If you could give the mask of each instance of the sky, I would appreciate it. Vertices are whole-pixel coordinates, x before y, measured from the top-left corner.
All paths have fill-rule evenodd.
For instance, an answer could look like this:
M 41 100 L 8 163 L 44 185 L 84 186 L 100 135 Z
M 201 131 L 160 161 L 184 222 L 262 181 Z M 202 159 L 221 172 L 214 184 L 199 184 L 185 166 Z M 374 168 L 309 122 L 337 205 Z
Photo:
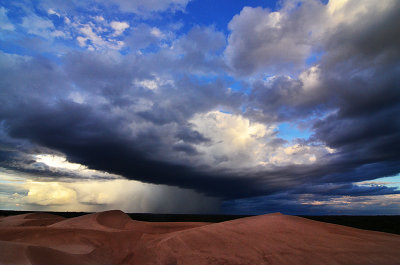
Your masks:
M 277 1 L 257 0 L 218 1 L 204 0 L 91 0 L 87 1 L 39 0 L 0 0 L 0 209 L 51 211 L 98 211 L 120 209 L 127 212 L 261 214 L 275 212 L 312 215 L 338 214 L 357 215 L 400 214 L 400 2 L 396 0 L 281 0 Z

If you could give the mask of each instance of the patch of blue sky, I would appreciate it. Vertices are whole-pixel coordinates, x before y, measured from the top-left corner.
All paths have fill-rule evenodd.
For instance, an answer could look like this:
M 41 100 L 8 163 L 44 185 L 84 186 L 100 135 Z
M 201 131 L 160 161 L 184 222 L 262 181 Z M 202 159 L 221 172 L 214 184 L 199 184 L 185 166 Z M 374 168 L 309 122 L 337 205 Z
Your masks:
M 227 114 L 232 114 L 232 112 L 228 110 L 224 109 L 220 109 L 219 112 Z
M 299 128 L 299 126 L 298 125 L 293 123 L 284 122 L 279 124 L 276 130 L 278 132 L 277 136 L 288 141 L 291 141 L 299 138 L 302 139 L 307 139 L 311 136 L 312 132 L 308 129 L 304 128 Z
M 152 43 L 150 44 L 145 47 L 140 49 L 140 52 L 143 54 L 153 54 L 159 52 L 161 48 L 158 44 L 154 43 Z
M 113 6 L 106 5 L 108 6 L 103 6 L 99 8 L 89 10 L 85 9 L 79 9 L 79 19 L 83 22 L 85 22 L 85 17 L 87 20 L 86 22 L 92 21 L 94 17 L 102 17 L 107 21 L 109 22 L 114 21 L 118 21 L 120 22 L 125 21 L 134 26 L 132 22 L 139 23 L 140 23 L 144 20 L 134 14 L 131 13 L 121 12 L 118 6 L 111 5 Z M 80 14 L 84 14 L 83 16 Z M 149 24 L 151 23 L 146 23 Z
M 126 46 L 121 49 L 119 51 L 121 55 L 126 55 L 130 53 L 131 51 L 130 47 Z
M 231 76 L 227 75 L 224 75 L 220 77 L 223 79 L 232 90 L 233 91 L 239 91 L 247 94 L 251 91 L 249 91 L 249 87 L 244 85 L 243 81 L 238 80 Z
M 242 82 L 238 81 L 231 83 L 229 87 L 234 91 L 241 91 L 247 94 L 251 93 L 250 92 L 248 89 L 244 90 L 243 91 L 244 86 L 243 86 Z
M 24 8 L 21 8 L 22 3 L 16 4 L 15 2 L 11 1 L 0 1 L 0 7 L 1 7 L 5 8 L 7 12 L 7 16 L 9 21 L 14 24 L 18 24 L 22 23 L 23 18 L 27 15 L 26 10 L 25 12 Z
M 48 15 L 47 19 L 48 19 L 54 24 L 55 28 L 58 28 L 59 29 L 64 27 L 65 25 L 65 18 L 61 16 L 58 16 L 54 14 L 50 15 L 52 14 Z
M 24 38 L 22 35 L 25 33 L 15 32 L 11 35 L 11 33 L 6 39 L 1 36 L 0 45 L 0 50 L 5 53 L 32 57 L 39 56 L 53 61 L 57 64 L 61 62 L 61 57 L 66 53 L 71 50 L 85 50 L 86 48 L 81 47 L 77 44 L 76 40 L 72 39 L 54 38 L 50 45 L 44 40 L 39 36 L 33 36 L 30 38 Z
M 396 174 L 398 175 L 388 177 L 384 177 L 372 180 L 373 181 L 364 182 L 364 184 L 383 185 L 389 187 L 395 187 L 399 189 L 400 189 L 400 174 Z
M 0 43 L 0 50 L 5 53 L 9 54 L 13 54 L 23 56 L 28 56 L 32 57 L 39 54 L 38 53 L 35 49 L 30 48 L 26 45 L 22 45 L 16 41 L 15 40 L 14 38 L 10 39 L 12 38 L 7 39 L 0 35 L 1 38 Z M 40 55 L 42 54 L 41 52 Z
M 9 33 L 11 32 L 0 31 L 0 50 L 1 50 L 7 53 L 17 54 L 21 54 L 22 56 L 24 49 L 20 46 L 22 45 L 18 45 L 17 40 L 19 39 L 17 34 L 14 32 Z M 23 54 L 25 55 L 27 55 L 28 54 Z
M 268 8 L 275 11 L 277 1 L 244 0 L 219 0 L 217 5 L 214 0 L 194 0 L 189 2 L 184 12 L 177 12 L 172 16 L 166 17 L 174 21 L 183 21 L 185 22 L 182 30 L 187 31 L 195 25 L 206 26 L 214 25 L 216 29 L 228 34 L 228 24 L 232 19 L 236 15 L 246 6 L 253 7 L 259 7 Z
M 306 65 L 309 67 L 316 64 L 320 60 L 324 53 L 323 51 L 315 51 L 310 54 L 310 55 L 306 60 Z

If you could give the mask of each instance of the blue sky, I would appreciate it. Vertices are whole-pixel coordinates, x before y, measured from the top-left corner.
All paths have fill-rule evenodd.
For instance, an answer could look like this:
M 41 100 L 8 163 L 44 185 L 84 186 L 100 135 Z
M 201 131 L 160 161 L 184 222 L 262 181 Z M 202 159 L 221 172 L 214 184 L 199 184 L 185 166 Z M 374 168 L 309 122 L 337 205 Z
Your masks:
M 399 152 L 395 147 L 399 140 L 399 89 L 400 33 L 396 23 L 400 12 L 399 2 L 392 0 L 379 1 L 333 0 L 236 1 L 182 0 L 103 0 L 79 1 L 43 0 L 31 1 L 0 1 L 0 209 L 66 211 L 97 211 L 117 208 L 129 212 L 218 213 L 265 213 L 277 211 L 290 214 L 400 214 Z

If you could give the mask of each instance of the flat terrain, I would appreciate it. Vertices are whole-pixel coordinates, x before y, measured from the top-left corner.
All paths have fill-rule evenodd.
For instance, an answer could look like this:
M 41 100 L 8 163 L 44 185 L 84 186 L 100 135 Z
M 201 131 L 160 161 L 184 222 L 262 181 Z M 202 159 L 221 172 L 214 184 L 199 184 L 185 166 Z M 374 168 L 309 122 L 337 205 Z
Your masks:
M 200 222 L 149 222 L 133 220 L 126 214 L 120 211 L 109 211 L 68 218 L 46 213 L 28 213 L 0 218 L 0 264 L 67 264 L 141 264 L 292 264 L 400 264 L 400 235 L 356 229 L 349 227 L 315 221 L 300 217 L 276 214 L 248 217 L 218 223 Z
M 392 216 L 387 216 L 383 215 L 377 216 L 350 216 L 346 215 L 338 216 L 330 216 L 301 216 L 309 219 L 319 221 L 348 226 L 357 228 L 361 229 L 378 231 L 383 232 L 391 233 L 400 235 L 400 215 Z

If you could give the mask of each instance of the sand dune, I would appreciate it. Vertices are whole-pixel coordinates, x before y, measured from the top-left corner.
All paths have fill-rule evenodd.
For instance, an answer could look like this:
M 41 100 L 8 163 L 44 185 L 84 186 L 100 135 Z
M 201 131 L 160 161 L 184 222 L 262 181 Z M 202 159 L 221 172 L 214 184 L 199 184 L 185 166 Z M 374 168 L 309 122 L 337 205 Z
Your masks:
M 47 226 L 65 219 L 65 218 L 56 215 L 45 213 L 30 213 L 28 214 L 24 214 L 13 216 L 0 218 L 0 227 L 5 226 L 7 227 L 12 226 Z
M 362 230 L 314 221 L 298 217 L 274 214 L 245 218 L 219 223 L 164 223 L 135 221 L 121 211 L 108 211 L 69 219 L 47 214 L 27 214 L 2 218 L 0 220 L 0 264 L 108 264 L 279 264 L 400 264 L 400 235 Z

